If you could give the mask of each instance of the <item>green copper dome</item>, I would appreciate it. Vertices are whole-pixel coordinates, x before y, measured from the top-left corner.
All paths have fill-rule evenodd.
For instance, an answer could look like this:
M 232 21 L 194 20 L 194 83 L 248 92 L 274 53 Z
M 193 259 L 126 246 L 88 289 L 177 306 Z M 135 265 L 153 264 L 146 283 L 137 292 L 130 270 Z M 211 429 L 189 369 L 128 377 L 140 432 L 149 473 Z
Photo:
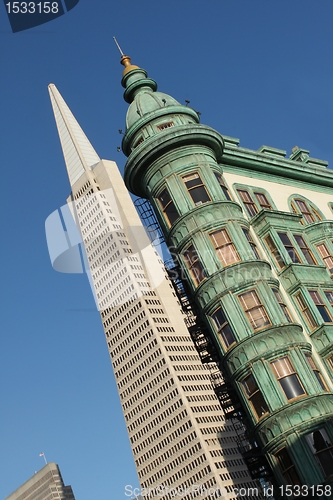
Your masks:
M 169 95 L 161 92 L 153 92 L 149 89 L 146 88 L 137 94 L 128 109 L 126 117 L 126 128 L 128 129 L 142 117 L 147 114 L 171 106 L 178 106 L 181 104 L 179 102 Z

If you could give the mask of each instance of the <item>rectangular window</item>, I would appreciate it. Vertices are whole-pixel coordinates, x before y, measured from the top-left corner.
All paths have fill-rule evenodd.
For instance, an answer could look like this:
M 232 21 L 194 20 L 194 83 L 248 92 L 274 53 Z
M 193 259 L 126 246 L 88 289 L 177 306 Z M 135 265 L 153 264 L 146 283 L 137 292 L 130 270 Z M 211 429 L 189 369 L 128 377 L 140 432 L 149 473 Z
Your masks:
M 287 233 L 277 233 L 280 238 L 290 258 L 293 263 L 301 263 L 301 262 L 293 245 Z
M 272 288 L 272 290 L 274 294 L 276 299 L 279 304 L 284 315 L 286 319 L 289 323 L 293 322 L 293 319 L 292 319 L 288 309 L 283 300 L 277 288 Z
M 295 297 L 297 301 L 300 308 L 302 314 L 305 318 L 307 322 L 311 329 L 317 327 L 317 324 L 312 313 L 309 308 L 302 295 L 300 293 L 295 296 Z
M 209 235 L 212 242 L 220 260 L 224 266 L 227 266 L 240 261 L 240 259 L 236 249 L 227 232 L 225 229 L 223 229 L 212 233 Z
M 210 198 L 202 181 L 198 173 L 194 173 L 183 177 L 183 180 L 189 193 L 191 196 L 193 201 L 196 206 L 210 201 Z
M 239 295 L 239 299 L 243 309 L 253 329 L 259 329 L 271 324 L 267 314 L 265 308 L 262 304 L 255 290 L 250 291 Z
M 316 290 L 308 290 L 309 293 L 317 308 L 317 309 L 325 323 L 330 323 L 332 322 L 332 318 L 328 311 L 328 310 L 321 297 L 318 291 Z
M 301 487 L 301 482 L 297 473 L 294 465 L 292 461 L 286 448 L 282 448 L 279 452 L 276 453 L 275 457 L 278 463 L 281 472 L 284 478 L 286 485 L 300 485 Z
M 248 192 L 246 190 L 238 189 L 237 190 L 237 191 L 250 217 L 252 217 L 258 213 L 258 209 L 255 203 Z
M 322 390 L 327 391 L 326 384 L 325 384 L 321 374 L 312 357 L 310 354 L 306 353 L 305 356 L 310 366 L 310 367 L 313 371 L 320 386 Z
M 313 256 L 304 239 L 301 235 L 293 234 L 294 237 L 299 247 L 307 262 L 312 265 L 316 265 L 316 261 L 314 260 Z
M 216 178 L 219 183 L 222 190 L 227 200 L 232 201 L 232 198 L 227 187 L 221 174 L 214 172 Z
M 329 270 L 332 275 L 333 273 L 333 257 L 330 253 L 325 243 L 321 243 L 323 244 L 317 245 L 317 248 L 322 258 L 324 263 Z
M 272 207 L 267 198 L 265 194 L 263 193 L 258 192 L 254 192 L 255 197 L 256 197 L 259 204 L 262 209 L 271 210 L 272 210 Z
M 161 131 L 174 126 L 174 122 L 170 121 L 171 122 L 168 122 L 158 125 L 157 128 L 160 132 Z
M 256 245 L 253 240 L 251 234 L 247 228 L 242 228 L 244 234 L 251 247 L 252 252 L 255 258 L 256 259 L 260 260 L 261 258 L 261 257 L 257 249 Z
M 179 218 L 179 214 L 169 193 L 167 189 L 165 188 L 160 194 L 158 197 L 159 202 L 167 220 L 170 225 L 171 225 Z
M 333 355 L 332 355 L 328 357 L 327 360 L 328 363 L 331 370 L 333 371 Z
M 243 387 L 245 391 L 247 397 L 250 402 L 255 414 L 257 418 L 260 418 L 269 412 L 267 405 L 263 396 L 253 376 L 254 375 L 248 375 L 242 382 Z
M 195 284 L 197 285 L 206 278 L 206 274 L 195 249 L 192 244 L 183 254 L 186 265 L 188 269 Z
M 325 430 L 323 429 L 319 429 L 305 436 L 307 443 L 311 450 L 311 451 L 325 478 L 333 474 L 333 448 L 332 443 Z
M 279 382 L 285 394 L 287 399 L 290 400 L 295 398 L 306 394 L 292 365 L 288 357 L 284 357 L 274 361 L 271 364 L 274 374 Z
M 316 220 L 310 209 L 305 201 L 299 199 L 295 199 L 295 203 L 296 203 L 299 210 L 303 216 L 307 223 L 311 223 L 316 221 Z
M 331 306 L 333 307 L 333 291 L 326 291 L 324 292 L 327 299 Z
M 285 264 L 280 253 L 279 252 L 271 236 L 267 236 L 265 239 L 265 241 L 275 261 L 280 269 L 283 269 L 285 266 Z
M 236 342 L 235 336 L 223 311 L 221 307 L 215 311 L 211 316 L 215 324 L 218 333 L 221 337 L 224 344 L 227 349 Z

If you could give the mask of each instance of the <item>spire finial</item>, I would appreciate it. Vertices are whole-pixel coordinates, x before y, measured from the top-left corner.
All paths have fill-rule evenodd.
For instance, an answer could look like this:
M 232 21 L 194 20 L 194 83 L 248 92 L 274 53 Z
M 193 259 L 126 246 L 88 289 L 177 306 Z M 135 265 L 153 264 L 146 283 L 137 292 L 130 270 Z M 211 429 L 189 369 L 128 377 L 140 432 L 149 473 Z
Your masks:
M 121 59 L 120 62 L 125 68 L 123 74 L 123 76 L 128 72 L 134 69 L 139 69 L 139 67 L 131 64 L 131 58 L 123 53 L 123 52 L 118 42 L 117 41 L 116 37 L 113 36 L 114 41 L 121 55 Z

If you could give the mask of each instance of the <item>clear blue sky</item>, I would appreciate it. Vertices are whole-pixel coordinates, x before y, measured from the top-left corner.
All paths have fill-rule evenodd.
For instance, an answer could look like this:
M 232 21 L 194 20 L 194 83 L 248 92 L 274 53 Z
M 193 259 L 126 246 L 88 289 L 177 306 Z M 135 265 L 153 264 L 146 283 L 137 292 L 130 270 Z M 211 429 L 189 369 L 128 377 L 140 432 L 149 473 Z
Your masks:
M 45 241 L 44 222 L 49 214 L 64 204 L 70 190 L 47 90 L 49 82 L 55 83 L 101 157 L 116 160 L 122 168 L 126 159 L 116 150 L 121 141 L 118 129 L 123 128 L 127 106 L 122 97 L 120 56 L 111 38 L 115 34 L 126 53 L 158 82 L 160 90 L 170 94 L 182 103 L 189 98 L 193 107 L 201 112 L 202 121 L 226 135 L 240 138 L 242 146 L 257 149 L 263 144 L 290 151 L 295 144 L 311 151 L 311 156 L 333 162 L 332 122 L 333 118 L 333 5 L 331 0 L 181 0 L 164 2 L 148 0 L 81 0 L 73 10 L 49 24 L 16 34 L 11 33 L 4 6 L 0 7 L 1 95 L 1 265 L 0 434 L 0 498 L 4 498 L 44 465 L 39 453 L 44 452 L 48 460 L 59 464 L 66 483 L 72 484 L 77 500 L 125 500 L 125 484 L 137 485 L 137 478 L 101 325 L 88 283 L 84 276 L 58 274 L 51 268 Z

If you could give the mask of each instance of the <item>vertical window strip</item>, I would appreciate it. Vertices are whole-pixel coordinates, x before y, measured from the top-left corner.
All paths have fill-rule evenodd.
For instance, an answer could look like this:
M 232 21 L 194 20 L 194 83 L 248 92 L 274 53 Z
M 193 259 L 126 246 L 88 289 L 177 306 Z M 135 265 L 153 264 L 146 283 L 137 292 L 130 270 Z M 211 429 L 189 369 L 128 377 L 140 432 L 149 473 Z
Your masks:
M 322 390 L 327 391 L 327 388 L 325 383 L 320 372 L 311 355 L 307 353 L 305 353 L 305 356 L 307 360 L 309 365 L 313 372 Z
M 287 233 L 278 232 L 280 233 L 277 233 L 281 240 L 281 241 L 285 248 L 290 258 L 293 263 L 301 263 L 301 261 Z
M 287 356 L 271 362 L 271 364 L 275 376 L 279 382 L 284 392 L 287 399 L 290 400 L 295 398 L 306 394 L 300 382 L 297 374 L 295 370 L 288 357 Z
M 249 216 L 252 217 L 258 213 L 258 209 L 255 203 L 247 190 L 237 189 L 237 191 L 244 205 Z
M 333 307 L 333 291 L 325 291 L 324 293 L 326 297 L 326 298 L 332 307 Z
M 253 409 L 256 417 L 260 418 L 269 413 L 269 410 L 265 400 L 252 374 L 243 379 L 242 384 L 247 397 L 250 402 Z
M 311 297 L 317 308 L 317 309 L 325 323 L 332 323 L 332 318 L 318 290 L 308 290 L 309 293 Z
M 188 269 L 195 284 L 197 285 L 206 278 L 206 274 L 195 248 L 192 244 L 191 246 L 187 248 L 183 254 L 186 265 Z
M 157 197 L 159 201 L 161 207 L 169 225 L 171 225 L 179 218 L 179 214 L 167 188 L 165 188 Z
M 333 257 L 330 253 L 325 243 L 320 243 L 322 244 L 317 245 L 317 249 L 320 254 L 323 261 L 326 266 L 332 275 L 333 273 Z
M 300 479 L 295 469 L 295 467 L 286 448 L 282 448 L 279 452 L 276 453 L 275 457 L 282 475 L 283 475 L 286 485 L 297 485 L 301 486 L 302 484 Z
M 228 201 L 232 201 L 232 198 L 223 178 L 222 175 L 216 172 L 214 172 L 214 174 L 223 192 L 225 197 Z
M 254 330 L 259 329 L 271 324 L 270 320 L 268 316 L 265 308 L 262 304 L 255 290 L 251 290 L 242 294 L 238 296 L 242 307 L 248 319 L 250 324 Z
M 316 265 L 317 264 L 311 252 L 304 239 L 301 235 L 297 234 L 292 234 L 295 239 L 304 257 L 308 263 L 308 264 L 312 265 Z
M 256 245 L 253 240 L 251 234 L 247 228 L 242 228 L 244 234 L 246 238 L 250 245 L 252 252 L 257 260 L 260 260 L 261 258 Z
M 214 322 L 217 332 L 220 336 L 226 349 L 232 346 L 236 341 L 233 330 L 232 329 L 221 307 L 215 311 L 211 316 Z
M 285 264 L 282 257 L 275 244 L 271 236 L 269 234 L 265 239 L 265 241 L 275 261 L 280 269 L 283 269 L 285 266 Z
M 284 315 L 287 322 L 292 323 L 293 321 L 293 319 L 292 319 L 288 309 L 281 296 L 279 291 L 275 288 L 272 288 L 272 290 L 279 305 Z
M 235 246 L 230 238 L 228 232 L 224 229 L 219 230 L 209 234 L 211 240 L 217 252 L 219 258 L 221 262 L 224 266 L 227 266 L 240 261 L 241 260 L 239 256 Z
M 300 293 L 295 296 L 295 298 L 300 308 L 301 312 L 305 319 L 311 329 L 317 328 L 317 324 L 312 313 L 309 308 L 302 295 Z
M 333 355 L 330 355 L 327 359 L 327 361 L 331 370 L 333 371 Z

